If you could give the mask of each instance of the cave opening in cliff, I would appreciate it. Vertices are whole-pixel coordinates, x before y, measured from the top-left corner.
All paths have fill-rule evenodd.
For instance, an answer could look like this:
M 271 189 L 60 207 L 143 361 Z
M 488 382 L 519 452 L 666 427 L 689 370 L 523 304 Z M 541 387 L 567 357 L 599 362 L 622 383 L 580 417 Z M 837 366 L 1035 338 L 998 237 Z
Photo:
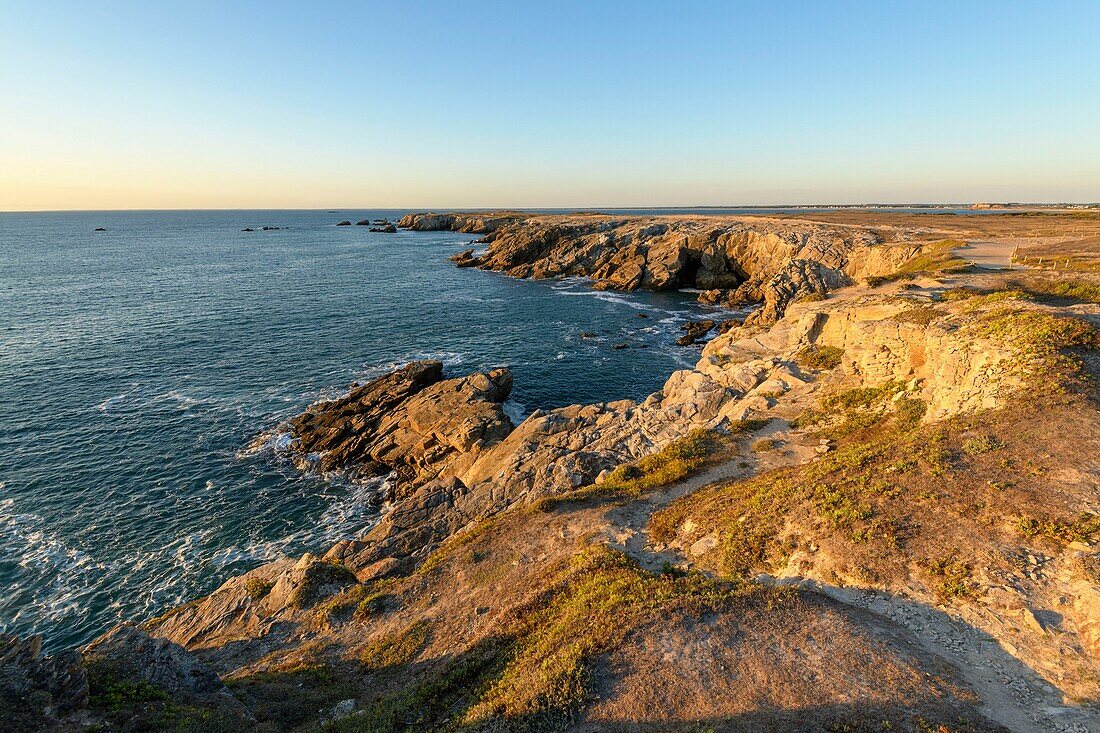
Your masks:
M 701 266 L 701 257 L 696 254 L 689 254 L 679 272 L 677 280 L 679 287 L 697 287 L 696 279 Z

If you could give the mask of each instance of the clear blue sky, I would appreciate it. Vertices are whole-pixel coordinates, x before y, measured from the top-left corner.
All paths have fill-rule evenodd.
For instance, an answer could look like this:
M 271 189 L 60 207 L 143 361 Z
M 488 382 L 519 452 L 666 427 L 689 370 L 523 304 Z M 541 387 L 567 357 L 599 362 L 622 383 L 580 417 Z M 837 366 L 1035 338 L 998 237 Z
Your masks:
M 1100 2 L 897 3 L 893 2 L 567 2 L 543 3 L 35 2 L 0 2 L 0 210 L 50 208 L 606 206 L 894 201 L 1100 200 Z

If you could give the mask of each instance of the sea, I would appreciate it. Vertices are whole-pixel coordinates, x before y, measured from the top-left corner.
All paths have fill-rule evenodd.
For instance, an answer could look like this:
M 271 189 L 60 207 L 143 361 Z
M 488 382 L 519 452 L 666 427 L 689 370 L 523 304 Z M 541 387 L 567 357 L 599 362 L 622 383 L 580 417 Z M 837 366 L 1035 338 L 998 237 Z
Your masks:
M 0 213 L 0 631 L 43 636 L 47 650 L 84 644 L 120 621 L 144 619 L 214 589 L 231 576 L 283 555 L 324 550 L 338 540 L 359 535 L 378 519 L 373 487 L 300 474 L 272 450 L 248 450 L 252 441 L 317 400 L 338 396 L 353 385 L 415 359 L 439 359 L 451 377 L 503 365 L 513 370 L 515 387 L 506 408 L 516 422 L 534 409 L 646 396 L 659 389 L 671 372 L 694 365 L 699 350 L 675 345 L 683 320 L 717 315 L 688 292 L 620 294 L 594 291 L 585 280 L 533 281 L 453 266 L 446 258 L 470 246 L 471 235 L 451 233 L 373 233 L 365 226 L 335 226 L 340 220 L 398 219 L 403 211 L 334 210 L 330 211 L 216 211 Z

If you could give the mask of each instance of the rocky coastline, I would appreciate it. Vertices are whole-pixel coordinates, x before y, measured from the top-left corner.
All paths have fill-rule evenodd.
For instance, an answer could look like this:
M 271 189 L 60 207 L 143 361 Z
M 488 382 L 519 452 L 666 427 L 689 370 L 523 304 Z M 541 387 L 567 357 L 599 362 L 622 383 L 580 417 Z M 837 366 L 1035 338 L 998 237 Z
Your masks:
M 649 398 L 535 411 L 516 426 L 502 409 L 513 384 L 507 369 L 451 377 L 437 361 L 414 362 L 310 408 L 276 429 L 289 435 L 285 450 L 299 469 L 387 479 L 384 515 L 363 534 L 313 555 L 278 560 L 226 581 L 217 591 L 137 626 L 120 625 L 81 653 L 43 659 L 33 643 L 9 638 L 1 654 L 19 682 L 0 685 L 7 701 L 33 694 L 51 702 L 27 713 L 27 725 L 78 730 L 105 670 L 232 724 L 287 730 L 323 728 L 335 713 L 275 714 L 263 699 L 222 682 L 293 677 L 322 657 L 339 669 L 425 623 L 436 630 L 407 657 L 387 657 L 389 666 L 412 673 L 415 658 L 429 666 L 487 644 L 553 586 L 538 573 L 573 555 L 578 542 L 609 547 L 645 567 L 663 564 L 727 576 L 734 530 L 709 527 L 715 512 L 695 516 L 689 503 L 669 530 L 643 529 L 659 509 L 699 488 L 687 483 L 661 501 L 625 497 L 612 509 L 581 499 L 638 479 L 650 457 L 675 455 L 701 434 L 736 445 L 719 478 L 753 476 L 810 465 L 839 448 L 810 421 L 839 393 L 853 404 L 845 419 L 907 420 L 905 431 L 967 423 L 980 432 L 980 415 L 1001 415 L 1042 379 L 1054 380 L 1052 356 L 1003 320 L 1034 330 L 1066 318 L 1085 324 L 1100 324 L 1100 306 L 1046 302 L 988 293 L 1017 293 L 1003 281 L 938 260 L 944 239 L 920 227 L 874 227 L 755 217 L 623 217 L 594 214 L 540 215 L 506 212 L 479 214 L 409 214 L 396 225 L 411 231 L 455 231 L 480 235 L 477 246 L 452 257 L 458 267 L 476 267 L 520 278 L 588 277 L 595 288 L 626 291 L 695 288 L 708 303 L 758 306 L 743 323 L 698 322 L 684 328 L 688 343 L 715 331 L 694 368 L 677 371 Z M 1013 584 L 985 580 L 978 595 L 941 596 L 921 559 L 879 576 L 844 559 L 859 552 L 831 537 L 855 522 L 873 546 L 875 511 L 856 504 L 779 531 L 804 534 L 756 576 L 769 552 L 760 548 L 733 585 L 804 587 L 785 618 L 803 631 L 830 618 L 821 638 L 860 649 L 864 633 L 901 640 L 861 652 L 884 666 L 827 690 L 834 701 L 851 690 L 893 685 L 917 712 L 883 712 L 911 730 L 922 715 L 973 716 L 974 730 L 1088 729 L 1096 711 L 1058 699 L 1093 700 L 1100 691 L 1100 595 L 1086 580 L 1095 553 L 1090 533 L 1041 552 L 1048 572 Z M 987 653 L 981 661 L 1014 671 L 1027 690 L 1008 701 L 996 697 L 997 687 L 963 671 L 967 662 L 897 618 L 940 607 L 1013 652 Z M 1043 499 L 1048 510 L 1066 516 L 1100 506 L 1092 464 Z M 479 719 L 490 693 L 460 718 L 472 730 L 510 730 L 518 718 L 502 708 Z M 1059 636 L 1055 639 L 1034 611 L 1059 595 L 1075 599 L 1059 606 Z M 993 529 L 973 529 L 975 544 L 1007 548 L 1028 542 Z M 800 661 L 800 649 L 777 649 L 766 664 L 776 671 L 826 663 Z M 1085 442 L 1100 436 L 1100 420 L 1080 406 L 1081 435 Z M 936 680 L 937 692 L 926 700 L 903 680 L 906 674 Z M 749 458 L 743 435 L 790 446 L 780 455 L 763 446 Z M 348 722 L 369 694 L 357 693 L 338 700 Z M 908 543 L 925 553 L 919 520 L 907 517 Z M 585 730 L 576 708 L 552 729 Z M 392 725 L 379 730 L 436 729 L 456 721 L 444 715 L 425 727 Z M 590 722 L 625 713 L 586 703 Z M 503 547 L 516 548 L 490 572 L 479 566 Z M 875 592 L 908 603 L 874 611 Z M 1066 347 L 1093 349 L 1100 343 L 1087 333 Z M 367 686 L 389 680 L 378 670 L 364 673 Z M 670 601 L 669 618 L 680 619 L 686 605 Z M 952 556 L 946 547 L 927 551 L 936 560 Z M 577 502 L 576 511 L 554 509 L 564 500 Z M 639 639 L 652 639 L 653 628 L 638 626 Z M 1038 701 L 1057 712 L 1026 709 Z M 340 616 L 348 598 L 355 615 Z

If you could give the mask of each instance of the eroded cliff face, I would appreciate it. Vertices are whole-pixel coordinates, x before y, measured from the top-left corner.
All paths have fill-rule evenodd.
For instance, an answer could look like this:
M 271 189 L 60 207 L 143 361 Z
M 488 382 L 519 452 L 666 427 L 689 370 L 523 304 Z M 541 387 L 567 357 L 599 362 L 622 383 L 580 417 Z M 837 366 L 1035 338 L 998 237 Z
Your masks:
M 758 217 L 612 217 L 593 213 L 560 216 L 508 214 L 409 214 L 399 224 L 414 231 L 445 230 L 484 234 L 479 242 L 487 245 L 484 254 L 464 253 L 458 264 L 474 266 L 523 278 L 590 277 L 596 288 L 616 290 L 699 288 L 708 302 L 738 305 L 761 303 L 749 322 L 771 323 L 780 317 L 788 303 L 808 294 L 820 295 L 861 278 L 892 273 L 904 262 L 922 251 L 917 232 L 899 229 L 889 232 L 900 241 L 884 244 L 880 235 L 866 228 L 771 220 Z

